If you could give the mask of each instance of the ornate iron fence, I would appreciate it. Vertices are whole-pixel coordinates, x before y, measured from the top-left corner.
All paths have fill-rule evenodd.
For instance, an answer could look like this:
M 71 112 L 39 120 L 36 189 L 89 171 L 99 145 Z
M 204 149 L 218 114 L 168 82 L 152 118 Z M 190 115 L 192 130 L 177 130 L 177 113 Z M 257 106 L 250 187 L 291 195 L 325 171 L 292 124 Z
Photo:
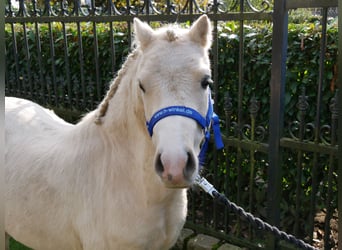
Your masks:
M 83 4 L 78 0 L 68 1 L 27 1 L 19 0 L 15 7 L 14 1 L 8 0 L 5 11 L 6 45 L 6 95 L 25 97 L 62 112 L 65 117 L 78 115 L 82 112 L 95 108 L 104 95 L 110 78 L 115 74 L 122 60 L 121 56 L 127 54 L 132 42 L 131 33 L 131 23 L 135 15 L 155 25 L 159 22 L 191 22 L 201 14 L 206 13 L 213 21 L 213 45 L 211 53 L 216 108 L 222 120 L 225 148 L 223 152 L 211 151 L 207 168 L 203 174 L 221 191 L 234 201 L 253 213 L 307 241 L 328 249 L 336 248 L 334 222 L 337 216 L 337 194 L 341 189 L 338 184 L 337 166 L 342 160 L 338 150 L 339 141 L 337 137 L 339 110 L 337 106 L 338 93 L 336 88 L 328 99 L 323 93 L 326 76 L 330 72 L 325 72 L 327 37 L 327 13 L 330 7 L 337 7 L 338 0 L 325 1 L 321 0 L 310 1 L 278 0 L 274 2 L 242 0 L 223 1 L 219 0 L 149 1 L 91 1 L 89 5 Z M 308 97 L 304 88 L 299 84 L 297 94 L 291 93 L 286 89 L 286 67 L 289 72 L 293 62 L 286 61 L 287 37 L 287 16 L 289 10 L 303 7 L 317 8 L 322 11 L 319 20 L 321 43 L 315 94 Z M 189 194 L 189 213 L 187 225 L 199 232 L 203 232 L 251 249 L 273 249 L 285 246 L 262 232 L 253 230 L 249 225 L 240 220 L 200 192 L 193 189 Z M 270 77 L 265 79 L 257 88 L 270 89 L 259 96 L 245 90 L 249 83 L 244 72 L 245 66 L 254 62 L 245 60 L 246 48 L 245 32 L 249 25 L 261 21 L 273 25 L 273 48 L 260 48 L 260 54 L 268 55 L 272 60 L 270 66 Z M 219 43 L 219 31 L 225 23 L 234 21 L 239 44 L 234 70 L 219 62 L 220 52 L 228 48 Z M 286 99 L 290 97 L 299 99 L 291 111 L 294 115 L 289 115 Z M 221 73 L 228 70 L 236 76 L 236 81 L 220 78 Z M 99 44 L 99 37 L 107 32 L 106 44 Z M 322 110 L 329 113 L 329 119 L 322 120 Z M 260 118 L 263 110 L 267 110 L 267 119 Z M 69 46 L 72 41 L 76 44 L 75 49 Z

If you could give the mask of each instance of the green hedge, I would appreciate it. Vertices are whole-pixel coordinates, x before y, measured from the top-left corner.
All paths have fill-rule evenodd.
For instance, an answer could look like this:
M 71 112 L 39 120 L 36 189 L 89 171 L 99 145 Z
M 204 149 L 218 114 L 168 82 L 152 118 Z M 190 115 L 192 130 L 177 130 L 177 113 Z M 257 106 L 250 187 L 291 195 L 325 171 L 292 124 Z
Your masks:
M 102 98 L 107 90 L 109 82 L 114 76 L 129 51 L 127 31 L 127 25 L 118 23 L 113 25 L 114 48 L 115 52 L 114 65 L 113 71 L 111 60 L 111 37 L 110 26 L 107 24 L 96 24 L 96 31 L 98 42 L 98 54 L 99 84 L 96 83 L 95 52 L 94 46 L 95 42 L 94 35 L 95 31 L 92 23 L 80 23 L 79 27 L 75 24 L 67 24 L 64 29 L 61 23 L 52 23 L 51 28 L 46 24 L 40 24 L 37 30 L 34 24 L 26 24 L 26 39 L 24 35 L 24 26 L 16 24 L 14 29 L 9 25 L 5 26 L 6 52 L 6 73 L 8 89 L 9 94 L 11 89 L 21 90 L 17 95 L 30 97 L 42 104 L 56 106 L 54 96 L 58 96 L 57 102 L 59 106 L 65 107 L 82 111 L 93 109 L 95 104 Z M 31 71 L 31 76 L 32 84 L 29 83 L 28 71 Z M 17 52 L 18 64 L 16 64 L 16 59 L 14 51 L 15 46 Z M 80 50 L 80 40 L 82 43 L 83 50 Z M 49 44 L 53 43 L 53 51 Z M 54 70 L 56 76 L 54 80 L 53 75 Z M 16 39 L 16 45 L 14 42 L 13 35 Z M 38 41 L 41 48 L 39 53 Z M 50 32 L 53 36 L 50 40 Z M 67 48 L 67 56 L 64 54 Z M 41 65 L 38 63 L 41 57 Z M 70 86 L 67 85 L 70 80 Z
M 23 25 L 16 25 L 14 29 L 17 42 L 18 62 L 19 73 L 16 77 L 16 69 L 14 47 L 11 27 L 8 23 L 5 27 L 6 35 L 6 75 L 8 83 L 8 87 L 13 86 L 27 92 L 40 93 L 46 92 L 51 95 L 58 94 L 62 99 L 68 95 L 67 77 L 63 28 L 60 23 L 53 23 L 52 27 L 53 41 L 49 37 L 49 28 L 47 24 L 39 24 L 39 41 L 41 45 L 41 55 L 43 66 L 39 67 L 37 43 L 38 36 L 34 24 L 28 24 L 26 28 L 27 45 L 26 49 L 23 29 Z M 111 35 L 108 24 L 97 24 L 98 53 L 100 81 L 100 89 L 96 85 L 96 77 L 94 43 L 94 28 L 92 23 L 81 23 L 80 28 L 83 47 L 83 78 L 85 82 L 84 94 L 81 84 L 81 72 L 79 44 L 76 24 L 66 25 L 66 33 L 72 97 L 80 99 L 85 95 L 87 102 L 83 105 L 72 107 L 81 110 L 93 108 L 92 102 L 98 102 L 105 93 L 109 82 L 115 75 L 112 69 L 111 58 Z M 306 93 L 309 97 L 309 102 L 313 104 L 316 100 L 319 58 L 320 34 L 318 24 L 289 24 L 286 95 L 286 120 L 294 120 L 297 111 L 295 107 L 298 95 L 302 87 L 306 87 Z M 269 82 L 271 70 L 272 26 L 264 23 L 250 26 L 245 25 L 243 79 L 243 102 L 245 110 L 247 110 L 251 96 L 256 96 L 261 106 L 258 121 L 266 125 L 268 121 L 269 103 Z M 219 104 L 222 115 L 225 91 L 230 91 L 230 96 L 237 97 L 238 89 L 238 67 L 239 57 L 238 50 L 239 46 L 238 25 L 234 22 L 229 22 L 219 27 L 219 73 Z M 323 100 L 327 104 L 334 93 L 328 89 L 333 88 L 334 68 L 337 58 L 337 23 L 332 23 L 328 28 L 326 59 L 324 67 L 325 73 L 323 88 Z M 114 23 L 115 63 L 115 71 L 118 70 L 129 50 L 126 24 Z M 56 82 L 57 90 L 53 84 L 53 76 L 50 43 L 54 43 L 54 62 L 56 74 Z M 32 87 L 28 83 L 28 67 L 32 75 Z M 314 104 L 309 109 L 309 113 L 313 118 L 315 111 Z M 322 114 L 327 115 L 328 105 L 322 107 Z M 233 106 L 237 108 L 237 98 L 233 98 Z M 330 117 L 321 117 L 325 122 L 329 121 Z M 43 82 L 39 82 L 42 72 Z M 29 61 L 27 54 L 27 47 L 29 52 Z
M 303 87 L 305 87 L 309 104 L 316 103 L 318 79 L 320 38 L 320 29 L 319 24 L 311 23 L 313 24 L 289 24 L 287 59 L 285 105 L 286 109 L 285 116 L 285 121 L 295 121 L 298 110 L 296 106 L 297 101 Z M 272 30 L 271 25 L 264 25 L 245 26 L 246 33 L 244 39 L 243 92 L 243 102 L 246 112 L 245 117 L 249 117 L 248 113 L 248 106 L 252 96 L 256 96 L 260 103 L 260 111 L 257 118 L 258 122 L 266 126 L 268 122 L 269 108 L 269 95 L 270 91 L 269 84 L 271 72 Z M 238 28 L 235 23 L 227 23 L 219 33 L 219 92 L 221 103 L 224 99 L 223 96 L 226 91 L 230 91 L 230 96 L 233 97 L 233 106 L 237 108 L 238 80 L 238 47 L 239 45 Z M 334 67 L 337 62 L 337 23 L 333 22 L 328 26 L 327 43 L 327 49 L 325 54 L 326 60 L 324 66 L 324 76 L 322 90 L 323 94 L 322 119 L 322 123 L 330 123 L 329 101 L 333 97 L 335 88 L 334 81 L 336 74 Z M 312 120 L 315 114 L 315 105 L 310 105 L 308 115 Z M 222 102 L 220 110 L 224 111 Z

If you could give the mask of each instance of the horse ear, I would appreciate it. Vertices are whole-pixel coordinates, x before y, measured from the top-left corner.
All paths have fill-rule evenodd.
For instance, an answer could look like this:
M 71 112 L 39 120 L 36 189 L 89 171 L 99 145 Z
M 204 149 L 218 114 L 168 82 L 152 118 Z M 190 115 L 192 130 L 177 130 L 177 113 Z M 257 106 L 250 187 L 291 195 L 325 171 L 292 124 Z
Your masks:
M 201 17 L 194 22 L 189 31 L 191 40 L 195 42 L 200 44 L 202 46 L 208 48 L 211 46 L 211 38 L 212 36 L 211 31 L 212 33 L 211 25 L 210 21 L 206 14 L 201 16 Z
M 137 18 L 134 18 L 134 27 L 136 38 L 136 39 L 138 43 L 142 49 L 146 48 L 151 41 L 153 36 L 153 30 L 148 24 L 141 21 Z

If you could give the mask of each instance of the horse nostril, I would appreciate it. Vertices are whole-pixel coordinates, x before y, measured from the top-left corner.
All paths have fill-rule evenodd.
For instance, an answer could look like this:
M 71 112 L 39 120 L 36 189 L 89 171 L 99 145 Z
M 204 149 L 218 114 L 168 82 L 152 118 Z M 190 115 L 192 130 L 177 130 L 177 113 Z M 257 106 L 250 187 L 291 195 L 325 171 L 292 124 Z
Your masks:
M 194 177 L 194 174 L 197 168 L 196 163 L 197 165 L 196 159 L 191 151 L 184 151 L 181 153 L 165 153 L 165 152 L 157 154 L 155 160 L 154 165 L 155 163 L 155 169 L 156 173 L 160 176 L 163 181 L 169 184 L 174 185 L 183 185 L 181 186 L 188 185 L 185 183 L 191 183 Z
M 164 167 L 162 162 L 161 159 L 161 154 L 159 153 L 156 158 L 155 163 L 155 169 L 157 173 L 157 174 L 161 176 L 164 171 Z
M 190 180 L 191 179 L 193 174 L 196 169 L 196 162 L 194 156 L 191 152 L 187 152 L 187 162 L 185 167 L 183 171 L 184 177 L 188 180 Z

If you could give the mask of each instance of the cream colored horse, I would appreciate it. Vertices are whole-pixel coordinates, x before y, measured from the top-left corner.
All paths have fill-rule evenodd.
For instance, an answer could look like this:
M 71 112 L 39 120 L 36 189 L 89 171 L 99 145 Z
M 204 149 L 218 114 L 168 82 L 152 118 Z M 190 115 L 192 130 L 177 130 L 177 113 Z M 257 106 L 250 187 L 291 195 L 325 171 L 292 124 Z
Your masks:
M 174 105 L 180 105 L 194 109 L 204 117 L 208 108 L 208 84 L 210 80 L 210 69 L 208 51 L 211 44 L 211 28 L 209 19 L 204 14 L 187 30 L 172 25 L 154 31 L 151 27 L 135 18 L 134 23 L 136 45 L 111 85 L 106 97 L 95 111 L 89 113 L 76 125 L 68 124 L 50 111 L 30 101 L 14 98 L 6 98 L 5 158 L 6 204 L 5 226 L 8 234 L 31 248 L 47 250 L 52 249 L 60 250 L 79 249 L 98 250 L 121 249 L 168 249 L 174 244 L 185 221 L 187 209 L 186 188 L 191 185 L 198 171 L 198 155 L 204 131 L 194 119 L 177 115 L 166 117 L 154 125 L 151 137 L 145 125 L 157 110 Z

